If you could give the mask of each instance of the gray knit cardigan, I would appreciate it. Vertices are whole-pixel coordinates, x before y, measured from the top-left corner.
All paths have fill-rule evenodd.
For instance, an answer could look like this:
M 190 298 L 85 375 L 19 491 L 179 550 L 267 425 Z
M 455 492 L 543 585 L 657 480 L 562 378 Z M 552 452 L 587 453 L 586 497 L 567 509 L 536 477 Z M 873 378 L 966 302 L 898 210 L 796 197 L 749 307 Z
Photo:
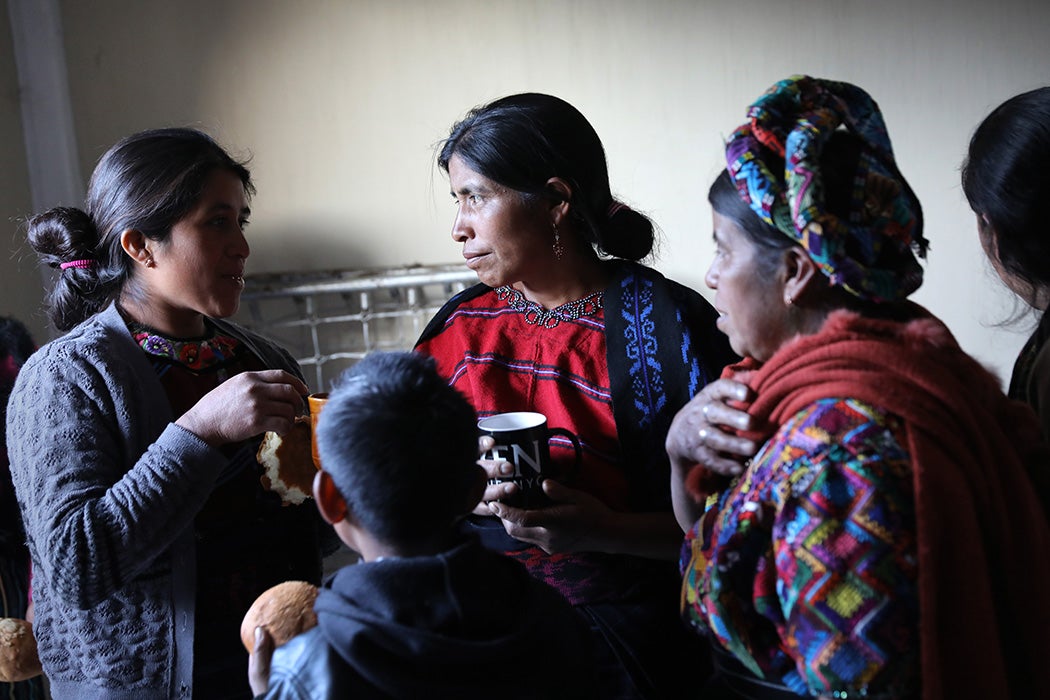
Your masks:
M 174 423 L 167 396 L 146 354 L 137 346 L 115 306 L 111 306 L 34 353 L 20 373 L 9 404 L 7 430 L 12 478 L 25 524 L 33 565 L 34 626 L 41 660 L 55 698 L 115 699 L 190 698 L 192 694 L 196 566 L 193 523 L 226 461 L 221 453 Z M 295 361 L 282 349 L 232 324 L 214 321 L 219 329 L 244 341 L 266 366 L 301 374 Z

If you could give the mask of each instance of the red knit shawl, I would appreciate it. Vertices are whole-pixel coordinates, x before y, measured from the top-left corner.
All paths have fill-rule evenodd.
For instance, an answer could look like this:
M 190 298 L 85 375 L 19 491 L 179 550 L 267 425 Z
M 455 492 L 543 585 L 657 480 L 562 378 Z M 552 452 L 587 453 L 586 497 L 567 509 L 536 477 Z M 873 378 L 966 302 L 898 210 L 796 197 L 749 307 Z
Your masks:
M 1035 415 L 1027 405 L 1006 398 L 994 376 L 962 350 L 943 323 L 930 317 L 904 323 L 865 319 L 851 312 L 834 312 L 819 333 L 795 339 L 783 347 L 762 367 L 751 359 L 727 368 L 723 375 L 749 385 L 757 397 L 746 410 L 767 427 L 755 438 L 768 439 L 778 428 L 817 399 L 852 398 L 880 408 L 903 419 L 903 433 L 896 436 L 911 456 L 917 524 L 922 684 L 924 698 L 1014 697 L 1024 688 L 1043 688 L 1050 661 L 1050 529 L 1034 479 L 1042 482 L 1050 462 Z M 692 473 L 694 489 L 703 477 Z

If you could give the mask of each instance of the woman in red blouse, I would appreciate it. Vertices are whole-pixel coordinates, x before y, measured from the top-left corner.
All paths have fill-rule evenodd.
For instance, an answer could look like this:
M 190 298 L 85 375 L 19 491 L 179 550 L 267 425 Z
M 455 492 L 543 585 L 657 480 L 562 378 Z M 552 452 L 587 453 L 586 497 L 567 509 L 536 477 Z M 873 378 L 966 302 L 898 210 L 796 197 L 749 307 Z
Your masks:
M 635 262 L 650 256 L 654 242 L 653 223 L 612 196 L 602 143 L 587 120 L 572 105 L 550 95 L 526 94 L 506 97 L 476 109 L 453 127 L 438 160 L 448 174 L 457 211 L 452 235 L 481 283 L 452 299 L 425 330 L 417 349 L 435 357 L 443 374 L 470 399 L 481 417 L 506 411 L 535 411 L 547 415 L 549 426 L 566 428 L 577 436 L 582 448 L 581 469 L 570 485 L 547 479 L 543 488 L 555 505 L 528 511 L 500 502 L 509 486 L 490 486 L 469 525 L 490 545 L 522 561 L 533 575 L 556 587 L 586 616 L 598 636 L 603 697 L 677 697 L 691 689 L 695 670 L 687 668 L 695 646 L 676 617 L 677 582 L 673 563 L 682 538 L 671 510 L 664 437 L 673 414 L 734 358 L 714 324 L 714 311 L 698 294 Z M 570 441 L 556 438 L 551 443 L 552 459 L 566 463 L 575 459 Z M 490 476 L 499 476 L 500 464 L 489 463 Z

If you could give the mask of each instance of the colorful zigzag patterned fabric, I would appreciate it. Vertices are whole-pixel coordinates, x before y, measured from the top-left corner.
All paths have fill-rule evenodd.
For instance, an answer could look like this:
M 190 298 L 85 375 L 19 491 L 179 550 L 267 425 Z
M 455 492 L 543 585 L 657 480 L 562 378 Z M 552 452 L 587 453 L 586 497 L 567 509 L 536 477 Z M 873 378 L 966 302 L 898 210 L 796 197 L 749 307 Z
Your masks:
M 862 402 L 849 399 L 828 399 L 816 402 L 781 427 L 756 456 L 750 469 L 725 491 L 709 500 L 707 511 L 687 536 L 683 549 L 683 604 L 686 618 L 703 634 L 711 636 L 758 676 L 779 683 L 802 695 L 910 697 L 918 688 L 918 604 L 914 506 L 909 456 L 894 436 L 900 421 Z

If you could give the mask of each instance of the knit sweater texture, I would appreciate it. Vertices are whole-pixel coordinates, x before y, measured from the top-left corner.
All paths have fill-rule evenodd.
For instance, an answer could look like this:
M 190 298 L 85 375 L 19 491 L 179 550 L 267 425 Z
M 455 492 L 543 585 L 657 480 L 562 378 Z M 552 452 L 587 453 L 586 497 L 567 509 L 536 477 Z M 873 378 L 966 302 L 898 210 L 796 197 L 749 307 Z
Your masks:
M 20 373 L 9 404 L 7 430 L 12 476 L 25 525 L 34 568 L 35 631 L 41 660 L 55 698 L 109 700 L 192 697 L 196 565 L 193 522 L 227 460 L 221 452 L 175 424 L 166 395 L 146 354 L 136 345 L 116 307 L 112 305 L 33 354 Z M 301 375 L 295 362 L 285 351 L 234 325 L 216 320 L 216 328 L 245 342 L 264 364 Z

